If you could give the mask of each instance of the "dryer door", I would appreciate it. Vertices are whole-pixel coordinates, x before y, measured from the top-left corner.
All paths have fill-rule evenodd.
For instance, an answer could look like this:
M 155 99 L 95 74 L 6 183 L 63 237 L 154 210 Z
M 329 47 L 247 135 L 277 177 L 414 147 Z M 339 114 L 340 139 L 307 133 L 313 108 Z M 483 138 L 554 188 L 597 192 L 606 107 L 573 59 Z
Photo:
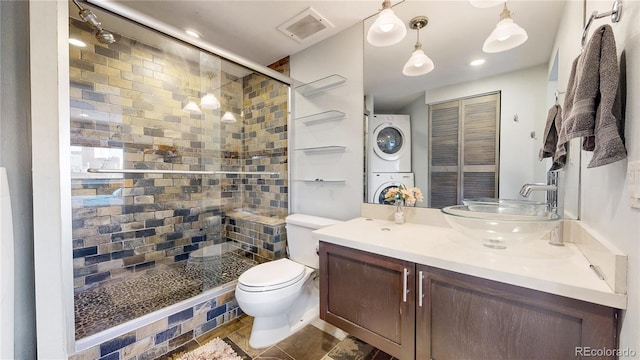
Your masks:
M 391 181 L 385 183 L 378 187 L 376 191 L 374 199 L 375 203 L 382 204 L 392 204 L 394 203 L 390 202 L 385 201 L 385 197 L 387 192 L 390 188 L 398 187 L 403 183 L 396 181 Z
M 404 141 L 405 136 L 402 130 L 398 127 L 391 123 L 383 123 L 374 130 L 372 138 L 373 143 L 372 146 L 376 155 L 385 160 L 391 161 L 399 159 L 403 151 Z

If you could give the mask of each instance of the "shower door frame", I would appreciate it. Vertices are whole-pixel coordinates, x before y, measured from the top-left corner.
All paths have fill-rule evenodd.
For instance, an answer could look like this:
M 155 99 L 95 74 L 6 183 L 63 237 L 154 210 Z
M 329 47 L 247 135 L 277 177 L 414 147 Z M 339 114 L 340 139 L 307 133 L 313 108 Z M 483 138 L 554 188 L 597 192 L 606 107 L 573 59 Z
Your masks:
M 34 244 L 37 348 L 39 358 L 67 358 L 77 352 L 74 330 L 74 313 L 72 245 L 68 239 L 72 238 L 70 161 L 69 54 L 68 45 L 69 31 L 68 24 L 70 3 L 66 1 L 45 1 L 29 0 L 31 110 L 33 187 Z M 232 61 L 291 86 L 295 83 L 290 77 L 199 40 L 190 38 L 179 30 L 137 13 L 114 6 L 109 11 L 201 49 Z M 291 121 L 291 107 L 288 108 L 287 123 Z M 289 106 L 293 105 L 289 95 Z

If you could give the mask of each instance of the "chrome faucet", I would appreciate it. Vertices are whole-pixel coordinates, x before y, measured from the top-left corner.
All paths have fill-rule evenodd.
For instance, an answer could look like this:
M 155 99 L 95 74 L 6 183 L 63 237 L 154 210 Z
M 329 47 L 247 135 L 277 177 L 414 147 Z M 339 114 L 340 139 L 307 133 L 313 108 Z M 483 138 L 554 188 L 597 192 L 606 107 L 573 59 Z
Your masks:
M 553 185 L 539 184 L 524 184 L 521 189 L 520 191 L 520 195 L 527 197 L 534 191 L 549 191 L 547 192 L 557 191 L 557 186 Z
M 524 197 L 529 197 L 533 191 L 545 191 L 547 203 L 549 206 L 552 213 L 561 214 L 559 207 L 558 196 L 558 187 L 559 185 L 558 172 L 554 171 L 549 171 L 547 174 L 547 184 L 524 184 L 520 190 L 520 195 Z M 564 246 L 562 235 L 563 229 L 562 221 L 559 226 L 552 230 L 549 243 L 556 246 Z

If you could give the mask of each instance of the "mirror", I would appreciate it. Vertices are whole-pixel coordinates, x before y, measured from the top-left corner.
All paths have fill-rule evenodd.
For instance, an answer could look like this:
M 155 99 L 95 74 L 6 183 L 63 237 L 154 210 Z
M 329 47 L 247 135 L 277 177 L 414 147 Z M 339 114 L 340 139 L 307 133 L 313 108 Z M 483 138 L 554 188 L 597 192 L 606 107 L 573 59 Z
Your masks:
M 487 8 L 476 8 L 467 1 L 400 2 L 393 7 L 395 14 L 407 24 L 407 35 L 400 43 L 386 47 L 376 47 L 366 43 L 366 33 L 378 14 L 364 20 L 364 52 L 366 155 L 365 202 L 376 203 L 375 193 L 384 181 L 407 183 L 420 188 L 425 196 L 425 201 L 415 204 L 424 208 L 430 204 L 430 150 L 429 105 L 441 104 L 451 100 L 464 99 L 495 93 L 499 94 L 497 137 L 497 197 L 511 199 L 522 199 L 518 191 L 525 183 L 545 183 L 551 163 L 547 158 L 540 162 L 538 156 L 549 109 L 556 102 L 558 54 L 551 54 L 565 7 L 566 1 L 545 2 L 524 0 L 507 3 L 514 21 L 528 32 L 528 39 L 524 44 L 508 51 L 488 54 L 482 51 L 483 43 L 499 21 L 503 5 Z M 433 60 L 436 69 L 425 75 L 409 77 L 402 74 L 403 65 L 409 58 L 418 39 L 426 55 Z M 407 134 L 401 139 L 406 150 L 398 150 L 401 138 L 397 134 L 386 134 L 384 147 L 389 153 L 381 156 L 376 142 L 380 141 L 380 133 L 374 128 L 381 121 L 374 119 L 393 114 L 394 123 L 409 122 L 399 127 Z M 423 29 L 415 30 L 408 26 L 410 20 L 417 16 L 426 16 L 429 22 Z M 545 192 L 531 194 L 530 200 L 545 201 Z M 384 155 L 396 164 L 390 167 L 379 164 Z M 474 59 L 484 59 L 485 63 L 479 66 L 468 65 Z M 566 207 L 577 209 L 577 196 L 573 195 L 576 205 L 564 203 Z M 580 166 L 574 161 L 568 161 L 569 166 Z M 385 173 L 383 180 L 375 173 Z

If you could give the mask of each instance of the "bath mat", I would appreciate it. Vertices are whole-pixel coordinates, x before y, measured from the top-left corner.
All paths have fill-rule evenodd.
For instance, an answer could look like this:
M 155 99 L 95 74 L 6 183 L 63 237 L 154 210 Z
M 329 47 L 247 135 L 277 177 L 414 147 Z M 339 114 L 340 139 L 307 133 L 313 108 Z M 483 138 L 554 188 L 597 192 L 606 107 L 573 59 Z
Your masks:
M 242 360 L 229 345 L 219 338 L 216 338 L 200 347 L 181 356 L 178 360 Z

